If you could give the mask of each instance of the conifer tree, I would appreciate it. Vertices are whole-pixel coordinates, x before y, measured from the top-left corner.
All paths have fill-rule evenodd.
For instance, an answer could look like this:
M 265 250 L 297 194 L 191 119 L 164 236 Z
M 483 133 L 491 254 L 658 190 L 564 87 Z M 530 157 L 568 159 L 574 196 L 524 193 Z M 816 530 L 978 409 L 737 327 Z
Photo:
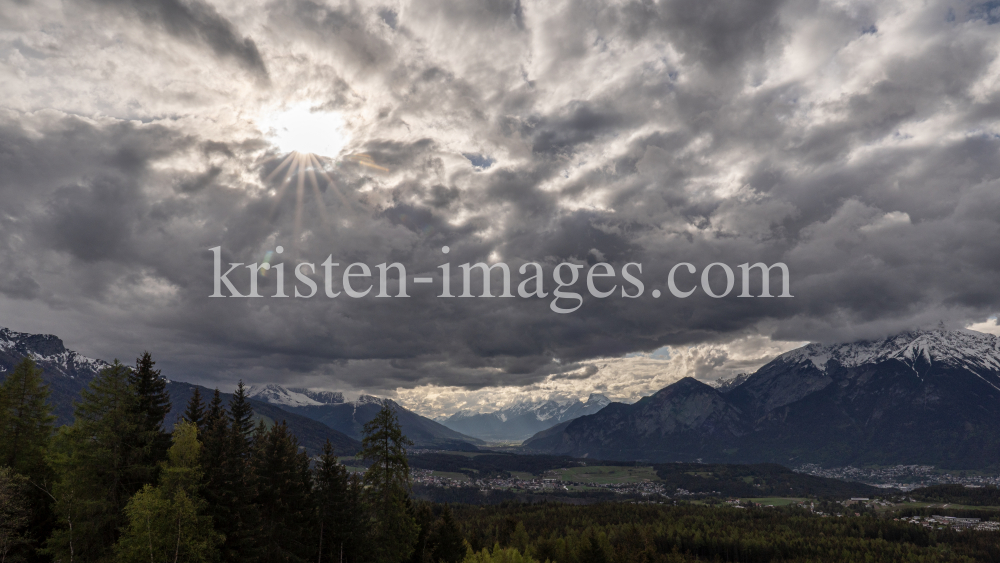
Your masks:
M 363 545 L 363 532 L 360 519 L 361 509 L 356 491 L 352 490 L 351 478 L 345 466 L 339 463 L 331 443 L 327 440 L 316 467 L 314 475 L 315 488 L 313 493 L 318 512 L 318 547 L 320 551 L 319 562 L 337 563 L 341 561 L 352 562 L 356 560 L 356 555 Z
M 413 516 L 418 528 L 418 535 L 414 546 L 414 550 L 409 559 L 410 563 L 423 563 L 426 561 L 433 561 L 431 554 L 433 550 L 433 546 L 430 541 L 433 530 L 434 518 L 433 512 L 427 502 L 414 506 L 411 499 L 407 499 L 407 508 L 409 513 Z
M 352 472 L 348 478 L 348 495 L 349 517 L 347 521 L 345 533 L 350 536 L 351 542 L 345 543 L 341 559 L 342 563 L 360 563 L 366 560 L 365 555 L 372 552 L 370 548 L 371 538 L 371 531 L 368 526 L 367 509 L 364 499 L 364 485 L 360 473 Z
M 205 480 L 205 496 L 209 503 L 209 510 L 217 530 L 226 537 L 221 550 L 222 562 L 253 563 L 258 555 L 254 539 L 259 535 L 259 512 L 254 500 L 256 494 L 251 456 L 253 436 L 252 408 L 245 396 L 245 389 L 241 381 L 230 403 L 228 413 L 223 407 L 220 393 L 217 389 L 210 404 L 206 420 L 204 465 L 206 469 Z
M 9 467 L 0 466 L 0 561 L 23 561 L 28 547 L 32 540 L 29 527 L 31 520 L 32 512 L 30 506 L 29 485 L 25 477 L 16 473 Z
M 207 412 L 199 388 L 195 387 L 192 395 L 187 404 L 183 417 L 187 421 L 195 425 L 200 433 L 204 433 Z
M 257 540 L 262 561 L 310 562 L 316 551 L 313 529 L 315 522 L 311 494 L 311 475 L 308 455 L 303 451 L 299 451 L 297 439 L 289 432 L 286 424 L 282 422 L 273 426 L 261 436 L 259 441 L 255 443 L 254 461 L 257 491 L 257 503 L 260 508 L 260 533 Z
M 55 559 L 84 561 L 102 563 L 113 559 L 113 547 L 125 522 L 123 510 L 128 501 L 139 489 L 134 475 L 135 447 L 140 441 L 137 436 L 145 421 L 139 416 L 138 399 L 130 384 L 130 369 L 116 360 L 101 372 L 82 393 L 82 400 L 76 406 L 74 424 L 58 433 L 51 449 L 51 460 L 58 474 L 53 493 L 55 499 L 54 510 L 61 525 L 49 537 L 46 551 Z
M 432 560 L 437 563 L 460 563 L 466 556 L 466 549 L 464 539 L 460 531 L 449 506 L 445 505 L 440 519 L 436 526 L 430 541 L 433 547 L 432 552 Z M 524 530 L 523 525 L 519 523 L 522 531 Z M 525 546 L 518 547 L 523 551 Z
M 42 372 L 31 357 L 25 357 L 9 374 L 0 387 L 0 466 L 8 466 L 18 477 L 35 485 L 22 489 L 29 510 L 27 528 L 30 532 L 25 538 L 30 539 L 36 548 L 51 533 L 54 523 L 52 516 L 52 500 L 47 491 L 51 488 L 54 475 L 45 458 L 49 441 L 52 436 L 52 424 L 55 419 L 46 400 L 49 395 L 49 388 L 41 379 Z M 23 547 L 11 553 L 11 557 L 27 551 L 27 555 L 34 555 L 33 550 Z M 0 561 L 11 559 L 0 557 Z
M 24 476 L 38 476 L 38 472 L 46 472 L 44 456 L 53 429 L 52 424 L 55 419 L 46 401 L 49 395 L 48 388 L 41 379 L 42 370 L 37 368 L 32 358 L 26 356 L 12 371 L 0 387 L 0 466 L 6 465 Z
M 236 454 L 248 461 L 251 455 L 251 447 L 254 428 L 252 407 L 246 395 L 246 389 L 241 379 L 230 401 L 229 410 L 231 421 L 232 437 L 235 441 L 234 446 Z
M 160 465 L 167 457 L 167 451 L 171 445 L 171 435 L 163 429 L 163 424 L 171 406 L 166 388 L 166 381 L 157 370 L 149 352 L 145 352 L 136 361 L 136 365 L 129 375 L 129 383 L 137 400 L 133 406 L 139 425 L 136 434 L 137 441 L 133 446 L 136 458 L 133 462 L 134 467 L 131 475 L 136 491 L 145 485 L 155 483 Z
M 372 462 L 364 476 L 366 503 L 371 509 L 373 518 L 371 547 L 373 559 L 379 563 L 399 562 L 408 559 L 413 552 L 418 533 L 418 527 L 412 515 L 407 512 L 406 501 L 410 486 L 409 469 L 405 447 L 413 443 L 402 432 L 396 413 L 388 401 L 384 401 L 380 412 L 365 425 L 361 451 L 357 456 Z
M 223 406 L 220 392 L 217 387 L 214 391 L 213 396 L 209 404 L 205 419 L 205 423 L 206 427 L 210 426 L 215 421 L 224 421 L 227 415 Z

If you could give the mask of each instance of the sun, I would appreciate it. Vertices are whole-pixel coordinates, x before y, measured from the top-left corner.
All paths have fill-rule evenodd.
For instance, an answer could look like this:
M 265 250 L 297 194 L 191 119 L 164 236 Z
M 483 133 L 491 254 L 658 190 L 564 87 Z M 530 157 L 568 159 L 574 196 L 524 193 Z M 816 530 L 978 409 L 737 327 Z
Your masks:
M 332 158 L 336 158 L 348 143 L 348 137 L 343 118 L 339 113 L 313 110 L 308 103 L 299 103 L 271 114 L 263 120 L 264 131 L 270 138 L 272 142 L 283 153 L 291 153 L 310 154 Z

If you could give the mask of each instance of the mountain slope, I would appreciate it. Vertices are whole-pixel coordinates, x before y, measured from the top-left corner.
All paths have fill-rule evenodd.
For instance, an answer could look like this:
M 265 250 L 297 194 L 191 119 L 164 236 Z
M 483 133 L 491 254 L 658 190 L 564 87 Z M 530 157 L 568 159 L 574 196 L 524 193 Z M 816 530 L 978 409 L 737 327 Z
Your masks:
M 275 407 L 322 423 L 355 439 L 361 439 L 364 424 L 374 418 L 381 408 L 382 399 L 364 394 L 353 402 L 344 401 L 342 394 L 299 389 L 294 390 L 272 384 L 264 387 L 252 387 L 247 394 L 252 398 L 265 401 Z M 395 410 L 404 434 L 413 441 L 415 445 L 424 447 L 469 449 L 470 445 L 482 444 L 482 441 L 455 431 L 439 423 L 408 410 L 389 399 L 390 406 Z
M 612 402 L 601 394 L 591 394 L 585 403 L 578 400 L 562 402 L 552 400 L 539 402 L 522 402 L 506 408 L 487 413 L 476 413 L 461 411 L 442 421 L 445 426 L 459 432 L 485 440 L 496 441 L 521 441 L 539 432 L 564 422 L 599 411 Z
M 50 394 L 49 402 L 57 418 L 56 425 L 70 424 L 73 420 L 73 401 L 78 398 L 81 390 L 103 369 L 109 365 L 105 361 L 89 358 L 67 349 L 58 337 L 51 335 L 39 335 L 16 332 L 0 327 L 0 380 L 5 379 L 7 374 L 25 357 L 30 355 L 42 370 L 42 379 L 49 386 Z
M 322 423 L 301 415 L 296 414 L 262 401 L 251 399 L 255 422 L 262 419 L 268 426 L 284 421 L 300 443 L 310 455 L 319 455 L 327 439 L 331 442 L 338 456 L 352 455 L 360 450 L 360 442 Z M 205 387 L 187 383 L 170 381 L 167 385 L 173 408 L 167 419 L 170 430 L 181 415 L 195 388 L 198 388 L 206 402 L 210 400 L 214 391 Z M 220 393 L 224 405 L 228 405 L 233 395 L 228 393 Z
M 109 364 L 105 361 L 89 358 L 67 349 L 58 337 L 51 335 L 39 335 L 16 332 L 0 327 L 0 382 L 26 356 L 31 355 L 42 370 L 42 379 L 49 386 L 50 394 L 48 402 L 57 418 L 56 426 L 72 424 L 74 419 L 74 402 L 79 400 L 81 391 Z M 309 418 L 284 411 L 266 402 L 252 401 L 255 414 L 269 424 L 285 420 L 294 435 L 310 454 L 318 454 L 328 438 L 335 447 L 338 455 L 351 455 L 361 447 L 358 441 Z M 167 380 L 167 390 L 170 395 L 172 408 L 165 421 L 168 430 L 172 429 L 174 424 L 184 409 L 195 387 L 199 387 L 206 402 L 211 399 L 213 390 L 191 384 Z M 222 393 L 222 397 L 225 404 L 230 400 L 231 394 Z
M 787 465 L 816 462 L 824 465 L 871 464 L 928 464 L 957 469 L 1000 467 L 1000 337 L 965 331 L 939 330 L 910 332 L 876 341 L 827 346 L 812 344 L 780 356 L 737 385 L 710 393 L 687 378 L 631 406 L 612 405 L 597 414 L 575 420 L 556 433 L 540 434 L 525 442 L 525 447 L 537 451 L 626 459 L 677 461 L 775 462 Z

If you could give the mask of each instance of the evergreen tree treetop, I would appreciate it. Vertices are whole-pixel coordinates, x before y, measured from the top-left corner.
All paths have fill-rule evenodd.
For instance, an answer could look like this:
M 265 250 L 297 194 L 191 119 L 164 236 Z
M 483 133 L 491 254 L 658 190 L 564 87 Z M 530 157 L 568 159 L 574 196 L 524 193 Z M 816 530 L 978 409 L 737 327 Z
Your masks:
M 202 396 L 198 387 L 195 387 L 192 395 L 189 400 L 183 415 L 184 420 L 193 423 L 199 430 L 203 432 L 205 427 L 206 409 Z
M 356 456 L 372 463 L 364 477 L 365 484 L 384 497 L 394 494 L 408 492 L 410 485 L 409 463 L 406 454 L 406 447 L 414 444 L 403 433 L 396 413 L 387 400 L 377 415 L 363 426 L 362 450 Z
M 6 465 L 23 475 L 36 475 L 40 471 L 46 471 L 44 459 L 46 447 L 52 434 L 54 417 L 46 400 L 49 395 L 48 386 L 41 380 L 42 370 L 37 368 L 33 358 L 25 357 L 11 372 L 0 387 L 0 465 Z
M 365 425 L 361 451 L 357 456 L 372 462 L 364 476 L 364 492 L 372 511 L 373 520 L 372 531 L 373 559 L 379 563 L 399 562 L 408 559 L 414 550 L 419 530 L 413 515 L 407 509 L 407 499 L 410 486 L 409 466 L 406 455 L 406 446 L 413 444 L 402 432 L 397 416 L 390 403 L 385 400 L 379 413 Z

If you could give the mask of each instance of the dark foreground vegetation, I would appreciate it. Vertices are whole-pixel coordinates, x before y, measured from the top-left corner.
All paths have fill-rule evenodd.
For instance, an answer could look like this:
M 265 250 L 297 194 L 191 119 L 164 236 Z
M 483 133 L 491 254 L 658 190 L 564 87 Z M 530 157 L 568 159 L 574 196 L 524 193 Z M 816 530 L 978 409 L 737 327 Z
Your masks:
M 422 501 L 411 485 L 406 447 L 410 444 L 388 404 L 365 428 L 360 454 L 365 472 L 353 473 L 338 461 L 329 443 L 320 456 L 310 459 L 284 424 L 257 424 L 241 383 L 226 405 L 218 392 L 206 402 L 196 393 L 182 412 L 172 414 L 164 381 L 146 353 L 131 368 L 116 362 L 94 379 L 76 406 L 74 424 L 55 429 L 46 399 L 48 392 L 33 361 L 25 359 L 0 384 L 0 562 L 53 561 L 63 563 L 218 562 L 527 563 L 549 561 L 560 563 L 710 561 L 1000 561 L 1000 543 L 996 533 L 926 528 L 864 510 L 859 516 L 823 517 L 801 508 L 761 508 L 717 505 L 636 503 L 593 495 L 588 505 L 522 503 L 500 494 L 492 506 L 450 505 Z M 813 487 L 815 497 L 831 485 L 784 476 L 783 469 L 768 466 L 739 470 L 726 466 L 670 466 L 657 468 L 663 479 L 700 479 L 759 491 L 755 478 L 777 487 Z M 524 460 L 479 455 L 477 469 L 496 475 L 523 468 Z M 542 457 L 530 461 L 541 472 L 566 461 Z M 163 430 L 167 415 L 181 419 L 170 434 Z M 995 492 L 976 493 L 986 499 Z
M 937 485 L 916 489 L 909 493 L 910 497 L 917 501 L 960 504 L 974 506 L 985 506 L 1000 507 L 1000 487 L 988 485 L 983 487 L 968 487 L 956 484 L 948 484 L 946 485 Z
M 692 504 L 677 506 L 610 503 L 586 506 L 554 505 L 505 505 L 490 507 L 456 507 L 454 517 L 463 523 L 462 529 L 473 551 L 487 548 L 516 550 L 534 560 L 581 563 L 610 562 L 736 561 L 745 562 L 796 561 L 969 561 L 1000 561 L 1000 543 L 996 533 L 926 529 L 889 518 L 875 516 L 824 518 L 798 508 L 718 508 Z

